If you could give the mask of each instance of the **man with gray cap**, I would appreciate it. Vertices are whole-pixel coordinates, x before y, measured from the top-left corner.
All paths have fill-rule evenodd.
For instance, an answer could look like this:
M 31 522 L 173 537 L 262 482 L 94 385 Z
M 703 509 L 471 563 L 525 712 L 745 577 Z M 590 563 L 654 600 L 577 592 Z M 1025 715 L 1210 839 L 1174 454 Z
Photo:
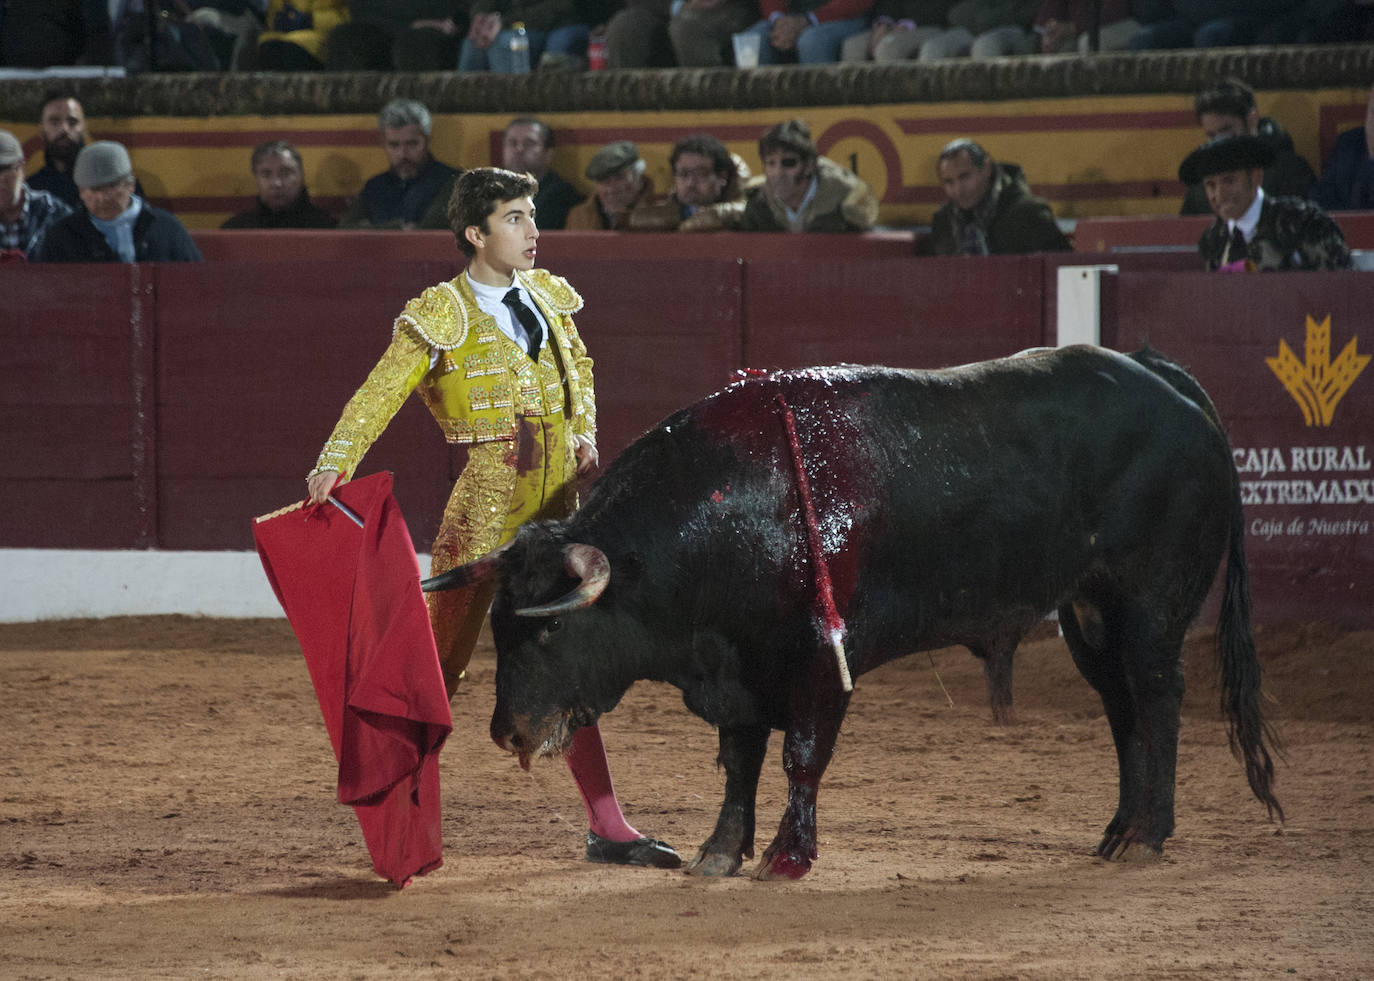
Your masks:
M 595 193 L 591 198 L 570 210 L 565 227 L 569 230 L 622 230 L 627 229 L 631 210 L 649 205 L 654 199 L 654 184 L 645 172 L 646 165 L 633 141 L 623 140 L 611 143 L 597 151 L 585 170 L 585 176 L 595 184 Z
M 98 140 L 85 146 L 77 156 L 72 172 L 82 200 L 82 209 L 50 225 L 30 257 L 36 261 L 61 262 L 123 262 L 202 261 L 202 255 L 181 222 L 171 213 L 148 204 L 134 190 L 135 183 L 128 153 L 120 143 Z
M 343 228 L 447 229 L 446 209 L 460 171 L 436 160 L 431 153 L 432 116 L 426 106 L 415 100 L 395 99 L 384 105 L 378 116 L 381 144 L 388 161 L 388 170 L 369 178 L 338 224 Z
M 1208 270 L 1246 271 L 1351 269 L 1351 257 L 1339 225 L 1317 205 L 1306 198 L 1266 195 L 1262 185 L 1265 169 L 1274 159 L 1274 149 L 1260 136 L 1246 133 L 1218 137 L 1193 150 L 1179 168 L 1179 179 L 1186 184 L 1201 184 L 1217 220 L 1200 236 L 1199 250 Z
M 49 192 L 37 191 L 27 186 L 24 172 L 25 158 L 22 145 L 9 131 L 0 130 L 0 258 L 21 258 L 27 256 L 50 224 L 71 214 L 71 208 Z

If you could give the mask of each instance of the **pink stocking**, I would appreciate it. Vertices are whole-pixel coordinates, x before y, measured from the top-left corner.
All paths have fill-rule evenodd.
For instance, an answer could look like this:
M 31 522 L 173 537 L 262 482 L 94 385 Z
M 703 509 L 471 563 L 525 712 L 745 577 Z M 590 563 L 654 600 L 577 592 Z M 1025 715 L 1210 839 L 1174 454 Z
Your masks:
M 641 837 L 639 832 L 627 823 L 617 801 L 599 728 L 594 725 L 580 728 L 575 732 L 570 746 L 564 756 L 584 803 L 591 830 L 601 837 L 614 841 L 631 841 Z

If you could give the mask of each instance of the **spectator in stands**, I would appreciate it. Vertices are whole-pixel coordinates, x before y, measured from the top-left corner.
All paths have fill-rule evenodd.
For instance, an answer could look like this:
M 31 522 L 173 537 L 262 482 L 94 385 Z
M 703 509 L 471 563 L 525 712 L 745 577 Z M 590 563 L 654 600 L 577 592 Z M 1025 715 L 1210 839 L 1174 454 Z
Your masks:
M 459 46 L 468 28 L 468 3 L 464 0 L 349 0 L 350 20 L 329 32 L 325 61 L 327 69 L 346 71 L 451 71 L 457 67 Z
M 870 29 L 847 38 L 841 48 L 841 61 L 860 61 L 871 60 L 881 62 L 902 61 L 916 58 L 923 44 L 946 32 L 948 13 L 955 0 L 877 0 L 874 7 L 874 18 Z
M 74 209 L 81 207 L 80 195 L 71 174 L 76 158 L 86 141 L 86 129 L 84 111 L 81 103 L 71 94 L 60 92 L 48 93 L 41 110 L 39 125 L 44 144 L 45 165 L 27 180 L 29 187 L 51 193 Z
M 1042 0 L 1032 28 L 1038 37 L 1037 50 L 1045 54 L 1068 53 L 1090 54 L 1094 51 L 1115 51 L 1127 49 L 1130 41 L 1143 27 L 1133 15 L 1131 0 Z M 1097 32 L 1095 49 L 1093 34 L 1094 26 Z
M 45 95 L 40 114 L 39 127 L 44 143 L 44 166 L 26 180 L 31 189 L 49 192 L 76 211 L 82 207 L 81 195 L 72 175 L 77 155 L 87 142 L 86 121 L 82 104 L 72 93 L 65 91 L 51 91 Z M 135 177 L 135 194 L 144 196 L 143 189 Z
M 589 29 L 580 19 L 575 0 L 473 0 L 469 31 L 460 48 L 458 70 L 508 73 L 516 70 L 509 47 L 517 24 L 523 24 L 527 38 L 529 63 L 532 68 L 549 66 L 566 67 L 566 59 L 582 58 L 581 67 L 585 67 L 585 55 Z
M 606 31 L 606 68 L 611 69 L 655 67 L 669 67 L 679 63 L 675 59 L 669 32 L 673 6 L 678 6 L 676 0 L 628 0 L 609 16 Z M 681 6 L 684 11 L 695 2 L 720 5 L 721 0 L 684 0 Z M 756 11 L 745 23 L 752 23 L 757 15 Z M 727 64 L 727 61 L 717 61 L 712 64 Z
M 1281 43 L 1295 38 L 1288 36 L 1290 20 L 1309 0 L 1171 0 L 1171 14 L 1151 23 L 1131 39 L 1129 48 L 1143 50 Z
M 967 255 L 1012 254 L 1069 250 L 1072 246 L 1058 226 L 1049 203 L 1032 193 L 1022 168 L 1014 163 L 997 163 L 981 145 L 963 137 L 943 147 L 937 162 L 937 173 L 948 200 L 933 216 L 930 237 L 917 239 L 917 253 L 937 255 Z
M 535 117 L 519 117 L 507 124 L 503 139 L 503 167 L 517 173 L 530 173 L 539 183 L 534 198 L 536 224 L 541 230 L 563 229 L 570 210 L 587 198 L 573 185 L 551 169 L 555 140 L 554 133 L 548 125 Z
M 1374 210 L 1374 87 L 1370 93 L 1364 125 L 1344 132 L 1338 138 L 1325 164 L 1314 193 L 1317 203 L 1329 210 Z
M 258 36 L 257 68 L 270 71 L 316 71 L 324 68 L 326 39 L 332 30 L 349 19 L 349 9 L 345 0 L 270 0 L 266 20 L 267 29 Z
M 425 105 L 413 100 L 395 99 L 385 105 L 377 117 L 382 145 L 390 169 L 369 179 L 339 223 L 342 228 L 368 228 L 437 229 L 447 227 L 446 207 L 459 171 L 435 159 L 431 152 L 432 117 Z
M 0 257 L 13 258 L 27 256 L 50 224 L 71 214 L 72 209 L 49 192 L 35 190 L 27 186 L 24 177 L 25 156 L 20 142 L 8 131 L 0 130 Z
M 851 36 L 867 29 L 875 0 L 760 0 L 759 8 L 763 18 L 745 30 L 760 35 L 759 65 L 767 65 L 790 62 L 813 64 L 838 62 L 842 43 Z
M 805 120 L 793 119 L 775 125 L 764 132 L 757 145 L 764 170 L 764 182 L 749 191 L 744 206 L 730 226 L 743 231 L 782 232 L 861 232 L 870 230 L 877 220 L 878 203 L 873 191 L 856 175 L 819 154 Z
M 228 229 L 335 228 L 337 219 L 311 202 L 305 183 L 303 163 L 299 152 L 286 140 L 274 140 L 260 144 L 251 155 L 251 168 L 257 188 L 256 207 L 225 220 L 221 227 Z
M 584 175 L 595 184 L 595 192 L 591 198 L 571 209 L 565 227 L 570 230 L 623 230 L 629 228 L 631 212 L 651 204 L 654 197 L 654 183 L 646 174 L 646 165 L 633 141 L 617 141 L 601 148 L 592 156 Z
M 922 43 L 917 56 L 922 62 L 967 56 L 977 58 L 1030 54 L 1037 50 L 1037 40 L 1031 28 L 1041 0 L 961 0 L 951 7 L 946 19 L 948 30 Z
M 191 9 L 186 19 L 203 30 L 219 63 L 227 68 L 247 70 L 257 68 L 257 45 L 259 36 L 264 27 L 267 13 L 267 0 L 188 0 Z
M 1216 137 L 1194 150 L 1181 164 L 1178 177 L 1187 184 L 1202 183 L 1216 219 L 1199 240 L 1200 254 L 1208 270 L 1330 270 L 1351 268 L 1351 256 L 1338 225 L 1318 206 L 1305 198 L 1267 195 L 1262 185 L 1264 170 L 1274 159 L 1273 147 L 1260 136 L 1246 133 Z
M 202 261 L 201 253 L 180 221 L 169 212 L 149 205 L 137 194 L 129 155 L 120 143 L 98 140 L 81 149 L 72 172 L 81 196 L 83 208 L 51 224 L 39 240 L 30 258 L 40 262 L 119 262 Z
M 744 183 L 750 176 L 747 165 L 735 156 L 715 137 L 708 134 L 697 134 L 683 138 L 676 143 L 670 155 L 674 190 L 665 198 L 631 211 L 628 228 L 635 231 L 713 230 L 725 227 L 725 221 L 714 206 L 737 203 L 742 206 L 744 198 Z
M 760 0 L 685 0 L 672 15 L 667 29 L 677 64 L 683 67 L 719 67 L 734 65 L 732 34 L 744 31 L 760 21 Z M 766 37 L 761 43 L 761 64 L 764 51 L 769 47 Z
M 1195 115 L 1207 138 L 1245 133 L 1258 136 L 1270 145 L 1274 157 L 1265 174 L 1264 187 L 1270 195 L 1310 196 L 1317 177 L 1308 162 L 1296 153 L 1291 136 L 1272 117 L 1260 117 L 1252 89 L 1239 79 L 1229 78 L 1198 93 L 1194 103 Z M 1212 211 L 1207 195 L 1200 186 L 1190 186 L 1185 192 L 1180 214 L 1206 214 Z

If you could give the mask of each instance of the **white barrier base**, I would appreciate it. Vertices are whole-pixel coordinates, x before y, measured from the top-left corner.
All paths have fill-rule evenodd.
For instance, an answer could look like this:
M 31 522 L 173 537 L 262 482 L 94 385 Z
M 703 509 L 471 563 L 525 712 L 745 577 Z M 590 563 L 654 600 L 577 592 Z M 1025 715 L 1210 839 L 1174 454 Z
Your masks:
M 175 614 L 236 618 L 284 616 L 255 551 L 196 551 L 0 549 L 0 622 L 23 622 L 52 619 Z M 420 555 L 420 569 L 429 570 L 429 555 Z

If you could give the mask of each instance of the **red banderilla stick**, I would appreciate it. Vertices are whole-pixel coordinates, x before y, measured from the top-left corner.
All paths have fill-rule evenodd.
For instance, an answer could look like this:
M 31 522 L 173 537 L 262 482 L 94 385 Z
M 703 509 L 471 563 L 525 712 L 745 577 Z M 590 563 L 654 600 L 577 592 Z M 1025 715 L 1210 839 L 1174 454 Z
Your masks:
M 835 605 L 831 578 L 821 543 L 819 526 L 803 459 L 793 411 L 781 393 L 775 397 L 783 410 L 783 420 L 787 433 L 807 534 L 810 554 L 815 572 L 816 597 L 826 632 L 835 655 L 843 690 L 848 693 L 854 689 L 847 662 L 844 645 L 845 624 Z

